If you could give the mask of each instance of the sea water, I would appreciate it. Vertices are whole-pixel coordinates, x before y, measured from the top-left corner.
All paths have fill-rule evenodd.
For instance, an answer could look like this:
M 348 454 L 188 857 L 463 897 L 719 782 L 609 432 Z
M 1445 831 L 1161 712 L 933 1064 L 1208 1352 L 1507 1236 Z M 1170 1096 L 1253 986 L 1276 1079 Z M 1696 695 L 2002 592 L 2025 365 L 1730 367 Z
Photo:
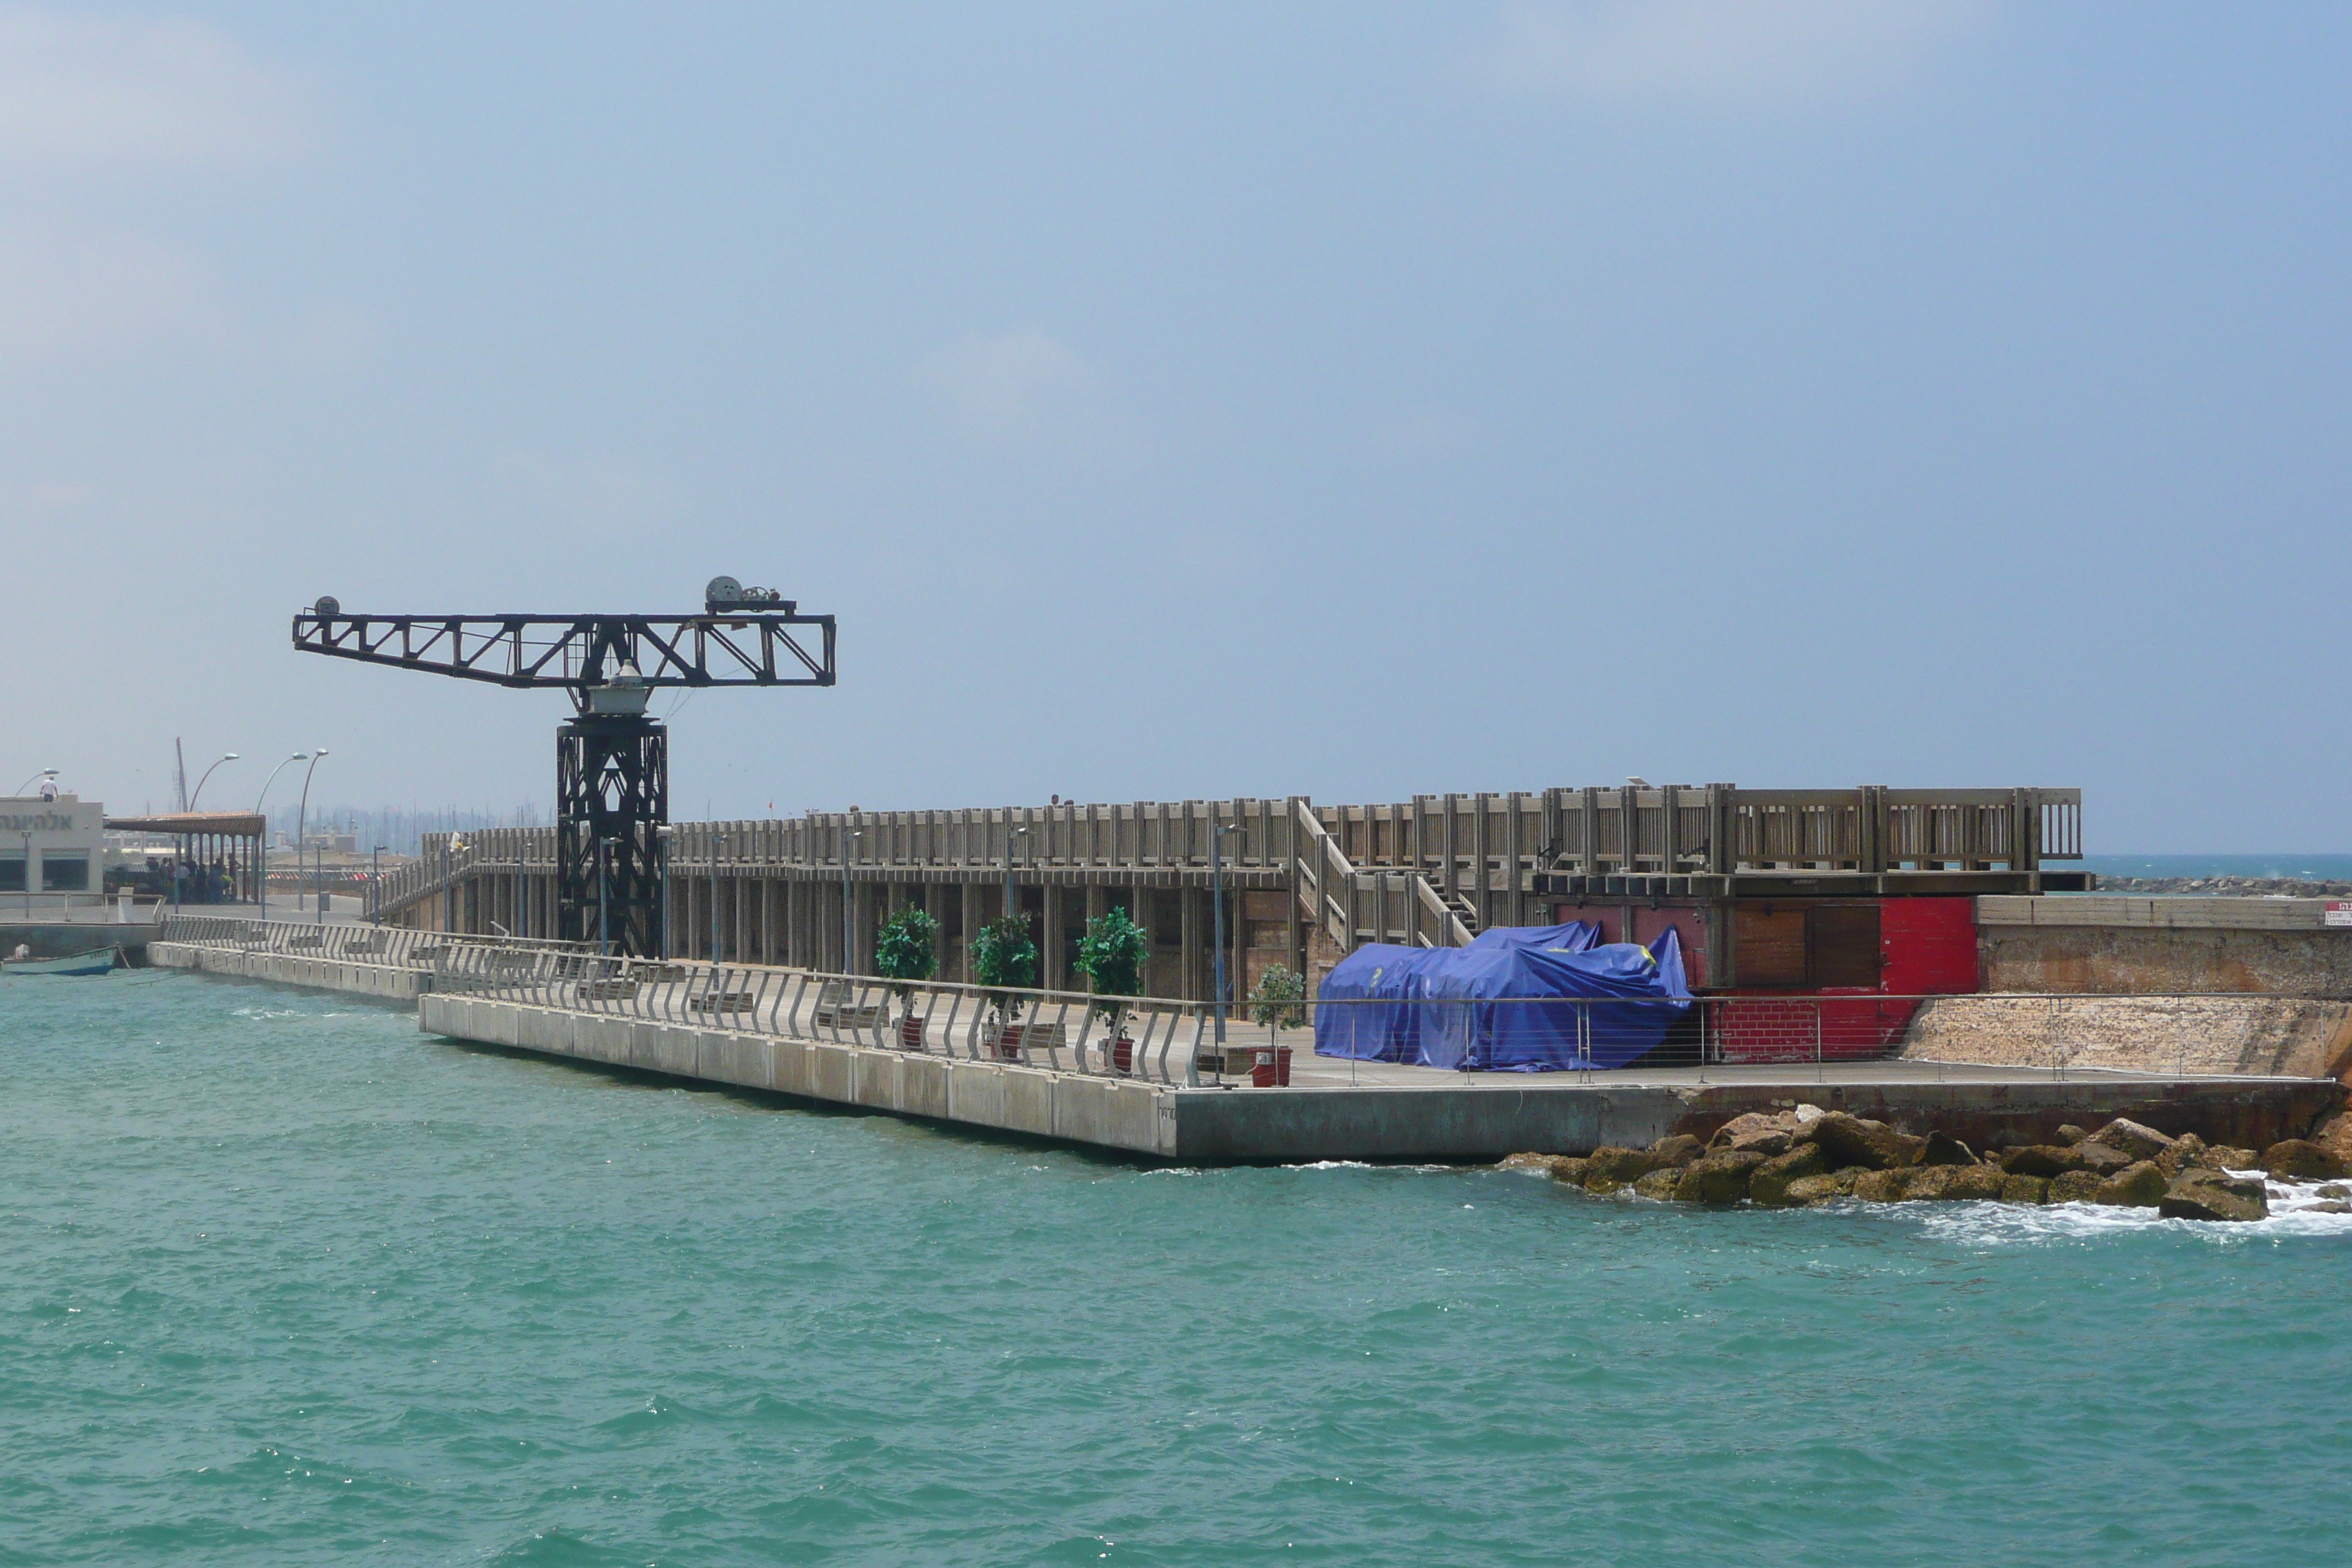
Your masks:
M 1717 1212 L 1592 1197 L 1513 1172 L 1442 1168 L 1160 1169 L 1066 1149 L 679 1085 L 419 1037 L 413 1014 L 236 983 L 142 971 L 100 980 L 0 981 L 0 1563 L 2321 1563 L 2352 1557 L 2352 1237 L 2336 1215 L 2211 1227 L 2102 1210 L 2025 1211 L 1971 1205 Z

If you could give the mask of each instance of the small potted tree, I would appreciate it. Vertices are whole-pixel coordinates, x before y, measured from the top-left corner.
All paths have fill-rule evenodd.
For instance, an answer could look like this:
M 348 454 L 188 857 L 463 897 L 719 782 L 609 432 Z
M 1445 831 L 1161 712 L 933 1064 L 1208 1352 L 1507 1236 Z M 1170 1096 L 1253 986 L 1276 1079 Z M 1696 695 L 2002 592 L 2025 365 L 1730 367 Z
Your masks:
M 891 987 L 902 1005 L 899 1025 L 902 1048 L 920 1051 L 923 1047 L 925 1017 L 913 1010 L 914 984 L 930 980 L 936 972 L 936 940 L 938 921 L 923 909 L 908 906 L 885 921 L 877 934 L 875 955 L 876 969 L 884 978 L 897 983 Z
M 971 942 L 971 968 L 997 1025 L 991 1040 L 999 1059 L 1019 1059 L 1023 1034 L 1018 1022 L 1024 1000 L 1012 992 L 1035 986 L 1039 957 L 1025 920 L 1011 914 L 985 923 Z
M 1124 1025 L 1135 997 L 1142 991 L 1141 969 L 1148 952 L 1148 934 L 1136 925 L 1123 909 L 1113 907 L 1101 916 L 1088 921 L 1078 948 L 1076 966 L 1098 998 L 1093 1006 L 1097 1016 L 1104 1019 L 1112 1068 L 1122 1074 L 1132 1070 L 1134 1042 L 1125 1033 Z
M 1289 1084 L 1291 1048 L 1278 1044 L 1280 1028 L 1299 1026 L 1307 1021 L 1305 978 L 1283 964 L 1269 965 L 1250 994 L 1252 1016 L 1257 1023 L 1272 1030 L 1276 1043 L 1262 1058 L 1267 1065 L 1253 1071 L 1253 1081 L 1261 1087 Z

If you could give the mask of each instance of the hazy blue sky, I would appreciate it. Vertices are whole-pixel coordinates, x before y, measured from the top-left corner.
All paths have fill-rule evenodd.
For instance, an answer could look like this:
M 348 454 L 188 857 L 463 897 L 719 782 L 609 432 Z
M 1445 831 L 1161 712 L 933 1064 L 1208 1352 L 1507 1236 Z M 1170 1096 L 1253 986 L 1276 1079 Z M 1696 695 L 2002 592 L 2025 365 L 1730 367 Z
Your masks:
M 2095 850 L 2352 849 L 2346 667 L 2348 7 L 1952 3 L 902 7 L 196 4 L 171 9 L 0 5 L 0 541 L 9 675 L 0 691 L 0 791 L 43 765 L 115 807 L 165 801 L 173 735 L 199 761 L 236 749 L 206 800 L 248 805 L 270 755 L 324 743 L 317 799 L 546 809 L 562 700 L 294 656 L 288 617 L 321 592 L 368 610 L 688 609 L 720 571 L 840 614 L 842 683 L 831 691 L 702 693 L 674 718 L 677 815 L 1305 792 L 1328 801 L 1649 778 L 1769 785 L 2080 784 Z

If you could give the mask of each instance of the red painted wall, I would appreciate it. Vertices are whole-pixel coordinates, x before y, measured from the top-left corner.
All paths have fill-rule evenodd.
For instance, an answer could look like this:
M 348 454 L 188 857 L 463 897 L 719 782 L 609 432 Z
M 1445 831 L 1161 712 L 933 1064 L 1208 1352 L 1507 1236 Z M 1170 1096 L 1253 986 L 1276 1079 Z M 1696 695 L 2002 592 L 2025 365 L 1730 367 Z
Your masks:
M 1974 993 L 1981 986 L 1974 899 L 1963 897 L 1888 898 L 1881 901 L 1882 993 L 1892 996 Z

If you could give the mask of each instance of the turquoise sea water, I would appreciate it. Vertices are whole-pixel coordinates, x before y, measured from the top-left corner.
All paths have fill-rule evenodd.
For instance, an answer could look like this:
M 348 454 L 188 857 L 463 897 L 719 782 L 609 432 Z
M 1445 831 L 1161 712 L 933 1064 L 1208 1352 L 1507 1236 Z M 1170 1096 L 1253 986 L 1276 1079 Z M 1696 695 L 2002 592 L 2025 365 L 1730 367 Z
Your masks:
M 2240 1228 L 1964 1205 L 1781 1214 L 1611 1203 L 1501 1171 L 1342 1167 L 1162 1172 L 1034 1144 L 678 1087 L 420 1038 L 411 1015 L 242 984 L 141 971 L 97 982 L 0 981 L 0 1563 L 1614 1563 L 1679 1559 L 1782 1564 L 2342 1562 L 2352 1536 L 2352 1236 L 2316 1216 Z

